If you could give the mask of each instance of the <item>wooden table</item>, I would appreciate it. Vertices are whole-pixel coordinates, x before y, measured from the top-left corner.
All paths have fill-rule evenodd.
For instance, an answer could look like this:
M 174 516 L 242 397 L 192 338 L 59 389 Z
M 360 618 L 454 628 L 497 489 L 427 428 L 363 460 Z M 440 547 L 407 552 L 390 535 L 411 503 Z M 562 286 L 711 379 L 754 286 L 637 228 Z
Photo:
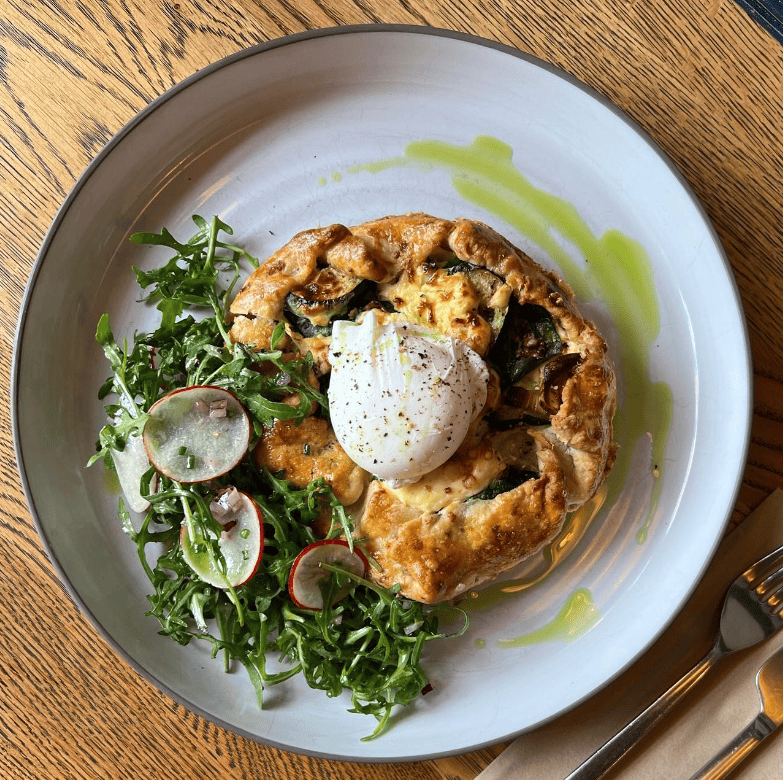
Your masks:
M 690 182 L 715 225 L 731 261 L 747 311 L 755 368 L 755 415 L 748 464 L 732 520 L 739 523 L 774 487 L 783 485 L 783 129 L 783 46 L 731 0 L 589 0 L 486 3 L 482 0 L 317 0 L 267 0 L 262 4 L 247 0 L 5 0 L 0 15 L 0 283 L 4 348 L 0 361 L 4 400 L 9 387 L 12 342 L 25 283 L 46 230 L 74 181 L 112 135 L 154 98 L 195 71 L 246 46 L 306 29 L 356 23 L 404 23 L 456 29 L 509 44 L 574 74 L 628 112 L 667 151 Z M 357 765 L 313 759 L 264 747 L 224 731 L 172 702 L 126 666 L 73 606 L 48 561 L 31 520 L 16 471 L 8 415 L 4 414 L 2 449 L 0 619 L 4 628 L 0 651 L 0 775 L 6 778 L 364 778 L 368 780 L 474 778 L 503 746 L 459 757 L 414 764 Z

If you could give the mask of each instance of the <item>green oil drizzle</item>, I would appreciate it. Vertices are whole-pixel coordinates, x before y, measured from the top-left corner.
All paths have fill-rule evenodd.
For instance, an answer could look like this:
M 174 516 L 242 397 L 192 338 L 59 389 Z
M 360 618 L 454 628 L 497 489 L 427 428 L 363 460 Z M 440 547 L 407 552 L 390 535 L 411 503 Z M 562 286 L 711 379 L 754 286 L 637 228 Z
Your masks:
M 497 646 L 503 648 L 516 648 L 544 642 L 562 641 L 569 642 L 583 635 L 600 620 L 600 612 L 593 602 L 592 594 L 586 589 L 578 589 L 569 596 L 561 610 L 552 621 L 533 631 L 510 639 L 497 641 Z
M 104 465 L 103 474 L 103 483 L 104 489 L 108 494 L 115 495 L 120 495 L 122 490 L 116 470 L 113 466 Z
M 338 171 L 333 171 L 330 175 L 329 179 L 325 176 L 318 177 L 317 183 L 319 187 L 326 187 L 330 178 L 333 183 L 338 183 L 342 181 L 343 176 L 342 172 Z
M 637 241 L 616 230 L 608 230 L 599 237 L 594 233 L 571 203 L 535 187 L 513 164 L 513 149 L 501 140 L 488 136 L 479 136 L 463 147 L 434 139 L 409 143 L 401 156 L 350 167 L 347 172 L 379 174 L 391 168 L 414 165 L 429 170 L 445 170 L 450 174 L 452 186 L 462 197 L 507 222 L 540 247 L 559 268 L 579 299 L 604 303 L 617 328 L 621 366 L 627 390 L 615 418 L 615 437 L 621 444 L 621 450 L 609 481 L 609 502 L 616 498 L 626 481 L 635 444 L 646 433 L 651 433 L 653 440 L 653 461 L 649 468 L 660 474 L 664 467 L 664 453 L 670 427 L 673 402 L 671 390 L 665 383 L 652 381 L 649 372 L 649 356 L 660 329 L 660 314 L 651 262 L 643 246 Z M 657 479 L 654 484 L 650 509 L 637 535 L 640 544 L 646 540 L 653 512 L 659 498 L 661 481 Z M 583 258 L 580 264 L 563 245 L 563 240 L 577 249 Z

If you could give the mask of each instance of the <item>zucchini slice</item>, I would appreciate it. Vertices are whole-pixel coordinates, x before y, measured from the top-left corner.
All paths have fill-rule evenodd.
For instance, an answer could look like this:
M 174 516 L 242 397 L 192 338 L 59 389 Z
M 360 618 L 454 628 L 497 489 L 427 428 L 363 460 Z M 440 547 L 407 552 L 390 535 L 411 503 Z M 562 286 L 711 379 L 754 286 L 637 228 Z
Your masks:
M 327 325 L 336 315 L 346 313 L 349 305 L 359 288 L 366 280 L 346 274 L 330 266 L 321 269 L 310 283 L 289 293 L 286 297 L 286 305 L 296 316 L 308 318 L 316 325 Z
M 329 266 L 321 269 L 310 283 L 289 293 L 285 299 L 285 310 L 288 321 L 304 337 L 330 334 L 332 321 L 338 318 L 345 318 L 354 306 L 359 293 L 366 291 L 370 283 L 366 280 L 349 275 Z
M 331 335 L 332 325 L 331 319 L 326 325 L 316 325 L 307 317 L 302 315 L 298 315 L 286 300 L 284 311 L 285 318 L 297 333 L 306 338 L 311 338 L 315 336 L 327 336 Z

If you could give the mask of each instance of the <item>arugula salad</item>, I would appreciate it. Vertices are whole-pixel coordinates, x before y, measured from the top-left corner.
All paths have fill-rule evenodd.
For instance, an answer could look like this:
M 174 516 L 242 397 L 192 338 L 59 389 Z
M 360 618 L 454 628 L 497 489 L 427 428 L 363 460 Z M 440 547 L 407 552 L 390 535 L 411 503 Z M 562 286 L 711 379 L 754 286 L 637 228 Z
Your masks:
M 133 268 L 143 294 L 140 305 L 155 306 L 161 317 L 157 330 L 117 341 L 106 313 L 99 319 L 96 336 L 113 371 L 98 391 L 108 416 L 88 465 L 100 460 L 118 473 L 123 492 L 117 513 L 151 585 L 148 614 L 159 620 L 161 634 L 184 646 L 194 640 L 210 643 L 212 658 L 222 657 L 226 673 L 241 665 L 247 673 L 262 708 L 265 689 L 302 673 L 308 685 L 333 698 L 349 690 L 352 712 L 375 716 L 378 724 L 364 740 L 376 738 L 388 728 L 394 707 L 411 703 L 431 687 L 421 662 L 425 643 L 465 632 L 468 617 L 454 606 L 429 607 L 397 596 L 397 588 L 383 589 L 366 577 L 371 561 L 362 554 L 362 540 L 354 538 L 351 518 L 322 478 L 301 489 L 256 464 L 251 452 L 274 420 L 302 421 L 313 403 L 324 417 L 329 413 L 327 393 L 311 384 L 312 355 L 285 361 L 278 346 L 285 333 L 281 322 L 267 351 L 256 351 L 229 338 L 228 304 L 244 268 L 259 262 L 228 239 L 233 230 L 215 216 L 209 221 L 194 214 L 195 235 L 181 243 L 164 228 L 158 233 L 134 233 L 132 243 L 169 248 L 173 256 L 151 272 Z M 445 614 L 451 620 L 457 612 L 461 625 L 451 634 L 438 627 Z M 315 533 L 314 522 L 326 518 L 326 533 Z

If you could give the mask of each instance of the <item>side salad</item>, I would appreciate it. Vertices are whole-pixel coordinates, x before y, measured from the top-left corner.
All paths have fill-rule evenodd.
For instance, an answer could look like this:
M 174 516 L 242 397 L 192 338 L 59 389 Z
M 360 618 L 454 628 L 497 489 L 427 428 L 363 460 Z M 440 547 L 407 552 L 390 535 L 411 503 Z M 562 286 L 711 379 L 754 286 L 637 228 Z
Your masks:
M 118 513 L 152 587 L 147 614 L 159 620 L 159 633 L 184 646 L 194 640 L 209 642 L 213 659 L 221 655 L 226 672 L 241 664 L 246 670 L 261 708 L 265 688 L 302 674 L 308 685 L 333 697 L 349 690 L 352 712 L 374 715 L 378 724 L 365 741 L 382 735 L 396 706 L 410 704 L 431 687 L 421 662 L 425 643 L 465 632 L 468 617 L 454 606 L 429 607 L 398 597 L 396 588 L 382 589 L 366 577 L 370 564 L 353 533 L 351 518 L 322 478 L 301 489 L 256 464 L 251 452 L 265 429 L 277 420 L 302 421 L 313 403 L 321 415 L 328 415 L 328 397 L 311 383 L 312 356 L 287 361 L 278 347 L 285 333 L 281 322 L 267 351 L 256 351 L 229 339 L 228 303 L 245 265 L 258 266 L 258 261 L 228 239 L 234 231 L 215 216 L 209 221 L 194 214 L 195 235 L 181 243 L 168 232 L 132 234 L 132 243 L 169 248 L 173 256 L 162 266 L 148 272 L 133 268 L 146 306 L 155 305 L 161 317 L 157 330 L 118 342 L 104 313 L 95 334 L 113 370 L 98 392 L 110 419 L 100 432 L 91 465 L 101 459 L 118 473 L 123 490 Z M 445 611 L 463 616 L 455 633 L 445 633 L 438 627 Z M 326 533 L 317 534 L 313 524 L 326 520 Z M 267 668 L 271 657 L 277 657 L 276 672 Z

